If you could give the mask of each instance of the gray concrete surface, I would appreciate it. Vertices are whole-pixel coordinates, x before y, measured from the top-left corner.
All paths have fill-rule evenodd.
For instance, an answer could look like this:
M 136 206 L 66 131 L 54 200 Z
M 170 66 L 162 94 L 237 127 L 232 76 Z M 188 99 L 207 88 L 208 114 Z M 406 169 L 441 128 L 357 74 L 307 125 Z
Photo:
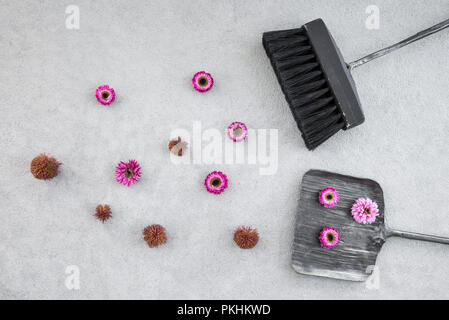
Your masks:
M 395 42 L 449 17 L 449 1 L 443 0 L 248 1 L 0 1 L 0 151 L 0 299 L 52 299 L 136 298 L 141 299 L 335 299 L 449 299 L 449 247 L 397 239 L 388 240 L 378 260 L 380 279 L 378 290 L 369 290 L 362 284 L 297 275 L 290 266 L 294 222 L 301 176 L 313 167 L 377 180 L 384 188 L 389 227 L 449 236 L 448 179 L 449 95 L 449 30 L 355 70 L 354 75 L 368 120 L 363 126 L 339 135 L 315 152 L 306 151 L 260 41 L 263 31 L 297 27 L 317 17 L 324 18 L 348 61 Z M 165 146 L 175 128 L 192 129 L 193 121 L 201 121 L 203 128 L 223 128 L 236 119 L 253 128 L 279 129 L 279 169 L 275 175 L 262 176 L 255 165 L 176 165 L 171 162 Z M 36 181 L 28 171 L 31 158 L 46 151 L 64 163 L 61 175 L 49 182 Z M 114 164 L 134 157 L 143 165 L 142 181 L 129 189 L 114 182 Z M 232 241 L 232 230 L 243 223 L 259 228 L 261 239 L 254 251 L 239 250 Z M 205 192 L 202 183 L 206 174 L 216 168 L 229 174 L 230 188 L 218 198 Z M 142 228 L 151 223 L 162 223 L 168 230 L 169 243 L 158 249 L 149 249 L 141 237 Z M 209 70 L 217 81 L 213 90 L 203 96 L 192 90 L 190 78 L 198 70 Z M 119 94 L 112 108 L 101 107 L 93 96 L 96 86 L 109 83 Z M 91 216 L 97 203 L 110 203 L 115 218 L 103 225 Z M 80 30 L 67 30 L 65 8 L 72 3 L 80 7 Z M 380 7 L 380 30 L 367 30 L 365 8 L 372 3 Z M 80 290 L 69 290 L 65 285 L 67 265 L 80 267 Z

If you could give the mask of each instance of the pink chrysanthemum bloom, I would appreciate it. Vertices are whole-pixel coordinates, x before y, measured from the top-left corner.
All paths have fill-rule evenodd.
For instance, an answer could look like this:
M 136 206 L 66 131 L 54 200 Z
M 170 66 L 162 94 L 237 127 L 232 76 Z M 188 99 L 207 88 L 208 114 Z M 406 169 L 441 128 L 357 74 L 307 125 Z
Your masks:
M 233 122 L 228 128 L 228 135 L 232 140 L 236 142 L 240 142 L 244 140 L 246 138 L 248 130 L 245 124 L 241 122 Z
M 192 82 L 194 89 L 200 92 L 204 92 L 209 91 L 212 87 L 214 83 L 212 76 L 208 73 L 204 71 L 199 71 L 201 72 L 196 73 L 192 79 Z
M 319 196 L 319 200 L 322 205 L 327 208 L 331 208 L 335 206 L 338 203 L 339 199 L 339 195 L 335 188 L 326 188 L 321 191 L 321 192 Z
M 206 188 L 209 193 L 212 193 L 217 195 L 222 193 L 228 186 L 228 180 L 226 175 L 221 172 L 215 171 L 209 174 L 206 178 L 204 183 Z
M 96 97 L 99 102 L 104 105 L 110 105 L 115 99 L 115 92 L 113 88 L 111 88 L 107 85 L 101 85 L 103 86 L 99 86 L 96 90 Z
M 336 229 L 329 227 L 325 227 L 320 234 L 319 240 L 324 248 L 333 248 L 337 246 L 340 240 L 340 235 L 337 229 Z
M 374 223 L 379 213 L 378 205 L 369 198 L 359 198 L 353 205 L 351 211 L 353 217 L 356 222 L 363 224 L 370 224 Z
M 122 161 L 117 165 L 116 170 L 116 178 L 117 182 L 118 182 L 129 187 L 131 185 L 135 184 L 140 178 L 141 174 L 140 170 L 141 168 L 137 161 L 133 160 L 129 160 L 128 162 L 124 162 Z

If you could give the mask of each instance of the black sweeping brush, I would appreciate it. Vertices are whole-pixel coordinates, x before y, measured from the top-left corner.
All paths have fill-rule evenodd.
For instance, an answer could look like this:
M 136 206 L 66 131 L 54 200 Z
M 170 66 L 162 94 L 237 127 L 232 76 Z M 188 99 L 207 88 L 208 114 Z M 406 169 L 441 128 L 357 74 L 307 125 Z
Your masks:
M 344 61 L 341 53 L 322 19 L 317 19 L 297 29 L 268 32 L 263 34 L 263 44 L 299 128 L 308 149 L 312 151 L 342 129 L 345 130 L 353 128 L 363 123 L 365 119 L 355 84 L 350 72 L 352 69 L 430 35 L 449 27 L 449 19 L 387 48 L 378 51 L 363 58 L 348 64 Z

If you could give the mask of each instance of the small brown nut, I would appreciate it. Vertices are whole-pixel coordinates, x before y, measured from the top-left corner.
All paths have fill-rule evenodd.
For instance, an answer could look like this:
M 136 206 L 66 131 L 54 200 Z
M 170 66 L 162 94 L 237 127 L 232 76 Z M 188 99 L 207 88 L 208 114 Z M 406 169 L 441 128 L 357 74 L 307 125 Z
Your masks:
M 176 138 L 178 139 L 174 139 L 169 142 L 168 147 L 170 151 L 171 152 L 176 155 L 181 156 L 182 156 L 185 151 L 187 147 L 187 143 L 184 141 L 182 141 L 181 137 Z

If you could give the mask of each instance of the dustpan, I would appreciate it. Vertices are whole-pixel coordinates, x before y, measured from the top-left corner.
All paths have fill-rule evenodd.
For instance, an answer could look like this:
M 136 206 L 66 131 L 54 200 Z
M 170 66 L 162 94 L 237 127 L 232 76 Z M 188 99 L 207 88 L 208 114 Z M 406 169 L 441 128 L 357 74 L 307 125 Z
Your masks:
M 340 279 L 352 281 L 365 281 L 373 272 L 377 257 L 387 239 L 394 236 L 416 240 L 428 241 L 444 244 L 449 244 L 449 238 L 414 233 L 395 230 L 388 228 L 385 223 L 385 206 L 383 192 L 381 186 L 373 180 L 357 178 L 323 171 L 311 170 L 304 175 L 301 188 L 299 208 L 297 214 L 292 257 L 292 266 L 295 271 L 302 274 Z M 370 198 L 378 204 L 379 215 L 373 225 L 363 225 L 354 221 L 351 215 L 351 207 L 358 198 Z M 341 239 L 338 245 L 332 249 L 322 248 L 318 238 L 322 229 L 329 226 L 335 228 L 339 231 Z M 319 193 L 326 187 L 332 187 L 338 190 L 341 199 L 334 208 L 326 208 L 318 202 Z

